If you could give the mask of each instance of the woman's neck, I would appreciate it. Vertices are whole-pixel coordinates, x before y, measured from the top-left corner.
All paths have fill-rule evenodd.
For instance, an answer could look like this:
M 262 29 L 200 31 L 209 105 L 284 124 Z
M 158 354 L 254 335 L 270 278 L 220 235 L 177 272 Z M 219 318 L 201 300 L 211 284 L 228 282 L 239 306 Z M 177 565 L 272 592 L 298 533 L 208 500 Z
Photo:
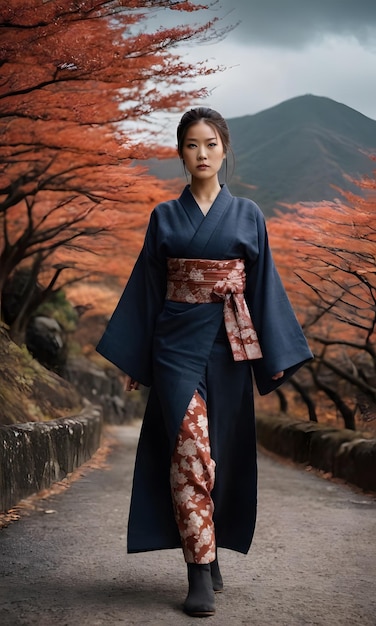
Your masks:
M 193 179 L 190 185 L 190 190 L 197 203 L 204 214 L 206 215 L 221 189 L 221 187 L 218 180 L 212 181 L 198 181 Z

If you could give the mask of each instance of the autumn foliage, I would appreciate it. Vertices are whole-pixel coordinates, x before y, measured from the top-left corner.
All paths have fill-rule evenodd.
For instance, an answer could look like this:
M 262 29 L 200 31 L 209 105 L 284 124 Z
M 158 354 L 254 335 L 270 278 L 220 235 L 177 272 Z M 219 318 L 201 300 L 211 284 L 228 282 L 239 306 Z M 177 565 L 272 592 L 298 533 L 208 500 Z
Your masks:
M 26 265 L 30 270 L 30 282 L 25 289 L 17 316 L 10 321 L 13 334 L 21 333 L 35 306 L 58 288 L 89 275 L 93 278 L 105 272 L 124 281 L 141 241 L 152 206 L 172 192 L 165 185 L 147 175 L 146 169 L 133 163 L 152 156 L 171 156 L 171 151 L 157 146 L 157 137 L 152 132 L 146 137 L 147 122 L 156 111 L 180 111 L 204 92 L 186 91 L 184 83 L 194 77 L 212 72 L 212 68 L 183 61 L 174 49 L 181 42 L 189 43 L 217 36 L 213 23 L 164 29 L 151 33 L 141 29 L 149 11 L 172 10 L 190 12 L 198 8 L 187 1 L 171 0 L 98 0 L 47 2 L 40 0 L 10 0 L 0 8 L 0 58 L 1 62 L 0 111 L 0 297 L 17 269 Z M 35 283 L 43 286 L 35 299 Z
M 376 178 L 368 177 L 356 182 L 363 194 L 342 193 L 342 199 L 336 202 L 292 206 L 288 212 L 270 220 L 269 225 L 270 235 L 276 261 L 295 308 L 315 354 L 315 360 L 294 381 L 310 409 L 312 420 L 322 415 L 324 407 L 342 419 L 347 427 L 354 428 L 357 415 L 363 425 L 376 419 Z

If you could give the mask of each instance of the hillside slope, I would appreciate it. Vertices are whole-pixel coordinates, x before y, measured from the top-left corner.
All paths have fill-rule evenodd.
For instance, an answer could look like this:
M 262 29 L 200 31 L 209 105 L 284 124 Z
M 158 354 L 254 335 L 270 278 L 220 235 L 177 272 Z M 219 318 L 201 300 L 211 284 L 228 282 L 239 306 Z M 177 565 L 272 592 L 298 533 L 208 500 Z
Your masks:
M 228 120 L 236 162 L 234 175 L 228 185 L 234 194 L 249 197 L 258 202 L 266 215 L 271 215 L 280 202 L 319 201 L 339 197 L 333 185 L 346 189 L 358 190 L 344 178 L 345 173 L 355 177 L 370 173 L 375 166 L 366 153 L 376 154 L 376 122 L 344 105 L 324 97 L 307 95 L 294 98 L 257 114 Z M 162 179 L 184 177 L 179 159 L 148 163 L 152 172 Z
M 82 399 L 74 387 L 68 382 L 45 368 L 32 358 L 25 348 L 21 348 L 11 341 L 5 329 L 0 326 L 0 360 L 1 364 L 0 373 L 0 425 L 12 424 L 33 421 L 42 421 L 75 415 L 82 409 Z

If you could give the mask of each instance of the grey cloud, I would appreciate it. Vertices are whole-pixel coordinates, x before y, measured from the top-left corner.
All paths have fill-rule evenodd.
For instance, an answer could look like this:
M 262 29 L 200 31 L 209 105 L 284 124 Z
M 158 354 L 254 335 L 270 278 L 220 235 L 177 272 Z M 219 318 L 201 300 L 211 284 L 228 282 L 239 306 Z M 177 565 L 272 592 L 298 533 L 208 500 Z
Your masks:
M 363 45 L 374 44 L 376 40 L 376 0 L 220 0 L 221 10 L 216 10 L 216 14 L 222 14 L 227 22 L 240 22 L 228 37 L 252 45 L 282 46 L 292 48 L 299 48 L 326 35 L 352 36 L 359 40 Z
M 363 46 L 376 45 L 376 0 L 217 0 L 211 9 L 198 11 L 188 14 L 183 12 L 164 10 L 155 14 L 156 20 L 160 25 L 167 26 L 194 22 L 200 23 L 220 16 L 222 25 L 238 25 L 228 34 L 227 38 L 244 44 L 283 47 L 298 49 L 330 34 L 355 37 Z M 210 4 L 210 0 L 193 0 L 197 4 Z

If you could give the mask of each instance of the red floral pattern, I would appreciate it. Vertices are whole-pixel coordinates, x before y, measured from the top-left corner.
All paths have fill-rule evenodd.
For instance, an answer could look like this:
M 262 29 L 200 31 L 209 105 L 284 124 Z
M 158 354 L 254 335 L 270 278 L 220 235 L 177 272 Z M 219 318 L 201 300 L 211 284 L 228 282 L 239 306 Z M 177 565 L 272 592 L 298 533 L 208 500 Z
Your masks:
M 170 481 L 176 521 L 178 526 L 185 560 L 190 563 L 204 564 L 212 562 L 215 558 L 215 538 L 213 518 L 214 505 L 210 494 L 214 486 L 215 472 L 215 462 L 211 458 L 206 403 L 196 391 L 188 407 L 179 431 L 177 442 L 172 458 L 170 473 Z
M 261 358 L 262 354 L 258 339 L 244 295 L 246 278 L 244 262 L 242 259 L 227 260 L 216 260 L 175 258 L 168 260 L 168 278 L 166 299 L 174 301 L 192 303 L 203 303 L 224 301 L 224 320 L 227 333 L 235 361 L 250 360 Z

